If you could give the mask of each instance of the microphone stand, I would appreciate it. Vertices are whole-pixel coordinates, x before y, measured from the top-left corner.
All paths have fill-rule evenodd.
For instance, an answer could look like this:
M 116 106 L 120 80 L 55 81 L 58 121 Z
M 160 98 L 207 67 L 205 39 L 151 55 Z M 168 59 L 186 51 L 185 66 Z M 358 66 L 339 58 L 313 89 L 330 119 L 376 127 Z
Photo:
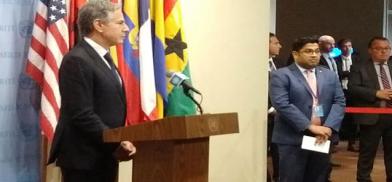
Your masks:
M 203 114 L 203 110 L 200 104 L 200 103 L 197 102 L 190 93 L 189 88 L 184 88 L 184 90 L 183 90 L 185 95 L 188 97 L 196 104 L 199 111 L 202 116 Z

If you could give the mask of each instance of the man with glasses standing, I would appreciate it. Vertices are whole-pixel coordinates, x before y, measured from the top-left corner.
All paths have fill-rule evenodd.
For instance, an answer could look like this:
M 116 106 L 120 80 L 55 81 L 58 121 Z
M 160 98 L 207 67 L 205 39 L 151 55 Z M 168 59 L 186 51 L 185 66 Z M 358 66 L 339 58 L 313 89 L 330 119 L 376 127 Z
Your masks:
M 391 49 L 389 40 L 384 37 L 373 37 L 368 44 L 368 51 L 370 58 L 368 61 L 361 64 L 354 64 L 349 77 L 348 88 L 349 93 L 353 100 L 353 105 L 363 107 L 387 108 L 392 107 L 392 87 L 391 76 L 392 66 L 389 62 L 389 58 L 391 54 Z M 392 114 L 359 114 L 354 116 L 354 120 L 360 124 L 360 148 L 357 169 L 357 180 L 360 182 L 366 182 L 371 181 L 370 175 L 381 137 L 383 141 L 384 161 L 386 170 L 387 182 L 392 181 L 392 142 L 389 141 L 392 137 Z
M 317 38 L 311 37 L 300 37 L 293 43 L 292 54 L 294 59 L 294 63 L 284 68 L 278 70 L 271 73 L 270 94 L 272 104 L 277 111 L 275 118 L 274 132 L 272 138 L 272 142 L 278 144 L 279 156 L 279 161 L 280 181 L 291 182 L 324 182 L 328 179 L 329 159 L 328 154 L 302 149 L 301 146 L 302 140 L 305 135 L 317 138 L 315 144 L 323 144 L 334 134 L 338 132 L 344 115 L 345 99 L 339 80 L 335 73 L 323 67 L 318 66 L 320 58 L 320 51 Z

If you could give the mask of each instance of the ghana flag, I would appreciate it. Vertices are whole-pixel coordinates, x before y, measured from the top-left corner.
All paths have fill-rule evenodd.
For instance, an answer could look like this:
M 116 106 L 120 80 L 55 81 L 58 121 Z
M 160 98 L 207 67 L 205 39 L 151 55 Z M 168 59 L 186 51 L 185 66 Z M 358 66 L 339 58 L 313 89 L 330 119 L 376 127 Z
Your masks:
M 111 51 L 112 56 L 116 61 L 124 82 L 127 100 L 127 124 L 136 124 L 151 120 L 159 119 L 166 116 L 195 114 L 195 107 L 191 100 L 185 96 L 181 87 L 175 87 L 171 84 L 167 83 L 166 72 L 181 72 L 189 77 L 189 73 L 188 56 L 186 50 L 187 46 L 183 38 L 184 37 L 182 28 L 181 9 L 179 1 L 173 0 L 124 0 L 122 3 L 125 21 L 130 30 L 128 37 L 123 44 L 112 48 Z
M 188 57 L 187 50 L 187 45 L 184 38 L 184 34 L 182 24 L 182 15 L 180 1 L 178 0 L 164 0 L 165 38 L 165 42 L 167 46 L 165 50 L 166 69 L 171 72 L 180 72 L 190 77 Z M 168 94 L 168 102 L 165 108 L 166 116 L 190 115 L 195 114 L 195 106 L 193 102 L 183 93 L 183 89 L 180 87 L 175 87 L 171 84 L 167 84 Z

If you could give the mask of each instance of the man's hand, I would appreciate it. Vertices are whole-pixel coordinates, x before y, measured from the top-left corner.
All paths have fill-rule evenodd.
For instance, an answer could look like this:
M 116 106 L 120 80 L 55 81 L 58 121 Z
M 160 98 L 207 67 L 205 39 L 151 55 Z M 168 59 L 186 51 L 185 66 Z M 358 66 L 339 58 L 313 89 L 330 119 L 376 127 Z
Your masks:
M 124 150 L 130 153 L 128 154 L 131 155 L 132 155 L 136 153 L 136 147 L 129 141 L 122 141 L 120 145 L 123 149 Z
M 392 98 L 392 89 L 386 89 L 382 90 L 378 90 L 376 93 L 376 97 L 383 100 L 391 100 Z
M 328 127 L 315 125 L 311 124 L 308 129 L 314 134 L 316 135 L 316 144 L 318 144 L 325 143 L 332 134 L 332 130 Z
M 114 155 L 117 160 L 122 161 L 128 161 L 132 159 L 132 157 L 136 152 L 136 147 L 129 141 L 122 141 L 120 144 L 120 145 L 116 150 L 113 155 Z

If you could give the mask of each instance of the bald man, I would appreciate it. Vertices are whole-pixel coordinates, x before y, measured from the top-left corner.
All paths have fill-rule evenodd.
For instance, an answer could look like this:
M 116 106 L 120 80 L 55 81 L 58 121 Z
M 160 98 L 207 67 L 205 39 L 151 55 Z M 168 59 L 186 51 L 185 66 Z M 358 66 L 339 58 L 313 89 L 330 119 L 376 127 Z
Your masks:
M 318 41 L 319 41 L 320 50 L 321 54 L 320 61 L 320 65 L 325 67 L 338 74 L 337 66 L 336 63 L 335 59 L 331 57 L 329 53 L 332 51 L 335 46 L 335 40 L 332 36 L 328 35 L 324 35 L 320 37 L 319 37 Z

